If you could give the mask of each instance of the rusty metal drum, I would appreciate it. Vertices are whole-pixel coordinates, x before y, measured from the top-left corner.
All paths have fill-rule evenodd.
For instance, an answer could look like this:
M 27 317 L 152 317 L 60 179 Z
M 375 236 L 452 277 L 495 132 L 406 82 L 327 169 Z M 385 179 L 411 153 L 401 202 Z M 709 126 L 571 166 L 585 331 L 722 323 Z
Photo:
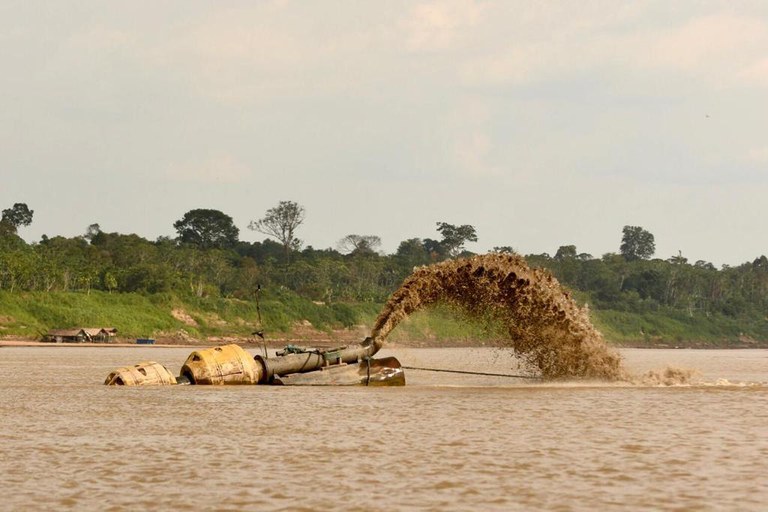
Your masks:
M 181 376 L 185 377 L 193 384 L 225 385 L 236 384 L 257 384 L 261 377 L 261 367 L 246 350 L 235 344 L 231 344 L 192 352 L 187 359 L 181 369 Z
M 110 373 L 105 381 L 106 385 L 144 386 L 151 385 L 173 385 L 177 383 L 175 376 L 162 364 L 152 361 L 146 361 L 132 366 L 122 367 Z

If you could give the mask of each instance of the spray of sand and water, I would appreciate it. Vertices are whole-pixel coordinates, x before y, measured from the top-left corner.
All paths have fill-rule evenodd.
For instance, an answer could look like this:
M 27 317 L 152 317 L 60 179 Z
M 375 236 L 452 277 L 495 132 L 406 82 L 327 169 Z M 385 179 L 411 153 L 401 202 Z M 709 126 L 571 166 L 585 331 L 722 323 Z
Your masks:
M 581 309 L 548 271 L 530 268 L 521 256 L 509 254 L 487 254 L 459 260 L 451 260 L 417 269 L 390 298 L 375 322 L 371 337 L 382 342 L 400 322 L 416 311 L 438 303 L 445 303 L 458 307 L 472 317 L 492 320 L 499 323 L 508 337 L 504 344 L 512 348 L 533 370 L 546 379 L 562 379 L 575 378 L 655 384 L 683 383 L 691 377 L 684 371 L 651 374 L 641 377 L 632 377 L 623 367 L 619 353 L 607 346 L 600 332 L 591 324 L 586 307 Z

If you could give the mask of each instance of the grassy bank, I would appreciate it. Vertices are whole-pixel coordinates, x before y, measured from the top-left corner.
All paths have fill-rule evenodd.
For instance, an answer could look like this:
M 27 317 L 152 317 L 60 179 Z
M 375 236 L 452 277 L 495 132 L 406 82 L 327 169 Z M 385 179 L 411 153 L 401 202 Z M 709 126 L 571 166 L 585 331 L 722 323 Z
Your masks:
M 34 292 L 18 293 L 0 292 L 0 337 L 20 337 L 38 340 L 47 330 L 78 327 L 117 327 L 121 339 L 148 337 L 170 340 L 210 340 L 249 337 L 254 330 L 263 329 L 268 339 L 276 342 L 325 340 L 342 342 L 359 341 L 368 334 L 382 305 L 373 303 L 349 303 L 325 304 L 313 302 L 287 291 L 277 291 L 264 295 L 258 310 L 255 302 L 220 298 L 183 298 L 169 294 L 147 294 L 88 292 Z M 768 334 L 765 323 L 753 325 L 725 317 L 695 317 L 675 312 L 634 313 L 608 310 L 598 311 L 592 310 L 592 320 L 611 343 L 627 346 L 685 346 L 708 347 L 739 346 L 768 346 Z M 409 342 L 416 345 L 493 343 L 500 335 L 487 326 L 471 322 L 444 306 L 414 315 L 402 323 L 388 338 L 395 343 Z
M 262 328 L 275 335 L 285 335 L 300 326 L 311 326 L 322 333 L 345 329 L 374 318 L 378 311 L 376 305 L 317 304 L 288 293 L 263 300 L 259 311 L 255 302 L 231 299 L 183 298 L 168 294 L 147 295 L 126 293 L 115 294 L 93 291 L 89 293 L 39 292 L 14 293 L 0 292 L 0 335 L 7 336 L 12 335 L 36 338 L 49 330 L 79 327 L 116 327 L 123 338 L 147 337 L 192 338 L 200 339 L 225 336 L 245 337 L 255 330 Z
M 369 332 L 382 304 L 368 303 L 349 303 L 326 304 L 313 302 L 286 291 L 273 293 L 263 298 L 258 308 L 256 302 L 218 298 L 182 298 L 168 294 L 149 295 L 93 291 L 89 293 L 71 292 L 32 292 L 18 293 L 0 292 L 0 337 L 19 337 L 36 340 L 49 330 L 82 327 L 116 327 L 119 338 L 128 340 L 140 337 L 151 337 L 168 340 L 198 340 L 236 338 L 247 338 L 257 329 L 264 330 L 269 340 L 310 341 L 320 339 L 343 342 L 362 340 Z M 425 342 L 447 340 L 453 343 L 470 342 L 486 336 L 480 328 L 456 318 L 444 307 L 425 313 L 415 314 L 391 335 L 392 342 L 412 340 Z
M 728 347 L 768 347 L 768 332 L 766 332 L 766 322 L 758 322 L 746 320 L 739 320 L 721 315 L 701 315 L 691 316 L 682 312 L 668 311 L 638 313 L 608 310 L 592 311 L 592 321 L 610 342 L 619 345 L 639 347 L 656 347 L 660 346 L 709 348 Z

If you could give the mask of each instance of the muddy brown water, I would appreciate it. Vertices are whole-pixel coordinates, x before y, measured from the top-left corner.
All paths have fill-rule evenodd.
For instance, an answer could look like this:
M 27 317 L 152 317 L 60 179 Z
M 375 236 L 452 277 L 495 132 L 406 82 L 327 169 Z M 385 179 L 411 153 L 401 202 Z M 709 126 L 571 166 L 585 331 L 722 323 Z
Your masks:
M 155 359 L 177 373 L 192 348 L 0 347 L 0 470 L 3 492 L 0 510 L 472 510 L 765 510 L 768 497 L 768 350 L 621 350 L 625 367 L 635 375 L 668 365 L 699 369 L 692 385 L 665 387 L 589 382 L 530 382 L 519 379 L 406 371 L 406 388 L 209 387 L 185 386 L 150 388 L 105 387 L 101 382 L 114 367 Z M 521 368 L 510 353 L 492 349 L 385 349 L 381 355 L 396 355 L 404 365 L 513 373 Z

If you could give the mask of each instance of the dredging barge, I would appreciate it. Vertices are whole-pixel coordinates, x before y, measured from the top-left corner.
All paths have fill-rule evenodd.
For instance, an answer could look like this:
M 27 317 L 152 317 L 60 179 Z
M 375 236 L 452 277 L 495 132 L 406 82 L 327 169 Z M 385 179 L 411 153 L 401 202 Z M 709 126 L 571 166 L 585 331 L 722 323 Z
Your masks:
M 404 369 L 395 357 L 373 358 L 381 347 L 381 341 L 369 337 L 359 344 L 328 349 L 301 348 L 289 345 L 271 357 L 259 355 L 253 356 L 237 344 L 224 345 L 192 352 L 181 368 L 179 376 L 175 376 L 162 364 L 148 360 L 132 366 L 121 367 L 110 373 L 105 380 L 105 385 L 132 386 L 157 385 L 268 385 L 401 386 L 405 385 Z

